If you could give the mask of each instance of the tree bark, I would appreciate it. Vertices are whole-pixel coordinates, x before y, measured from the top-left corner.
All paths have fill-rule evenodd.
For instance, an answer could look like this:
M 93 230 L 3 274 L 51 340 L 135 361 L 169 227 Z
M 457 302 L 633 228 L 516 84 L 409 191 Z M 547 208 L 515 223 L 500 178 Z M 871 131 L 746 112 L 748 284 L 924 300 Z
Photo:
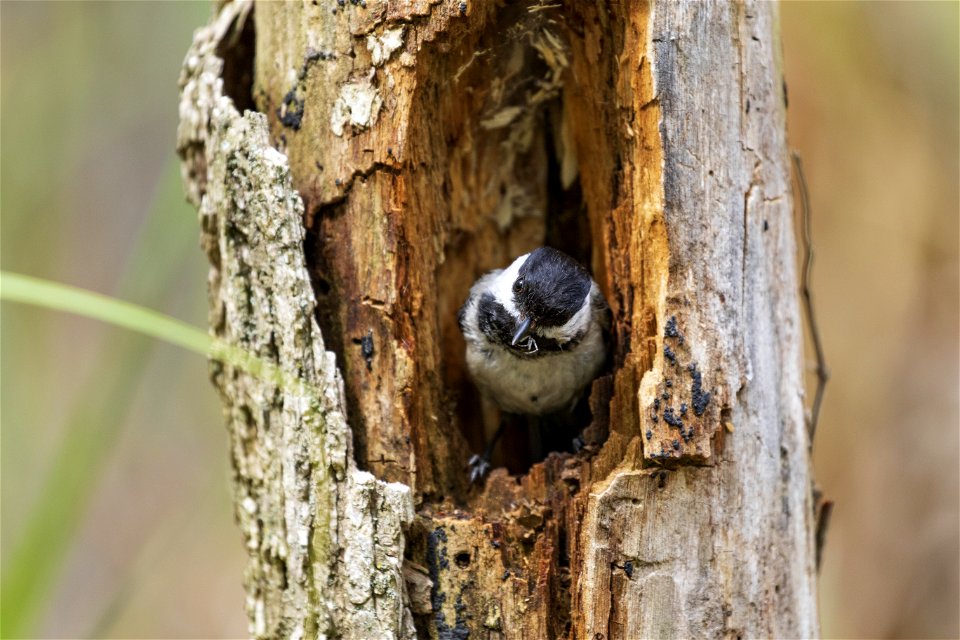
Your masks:
M 299 3 L 227 3 L 196 36 L 181 79 L 180 147 L 188 196 L 198 207 L 211 268 L 211 327 L 216 334 L 302 377 L 309 389 L 294 391 L 215 362 L 212 373 L 224 400 L 235 472 L 236 512 L 251 556 L 246 580 L 251 633 L 259 637 L 573 637 L 577 638 L 817 636 L 810 452 L 805 431 L 791 195 L 776 5 L 654 2 L 451 2 L 444 0 L 323 0 Z M 586 449 L 535 460 L 516 447 L 481 488 L 467 486 L 466 460 L 484 441 L 484 408 L 466 376 L 456 311 L 476 277 L 545 242 L 588 263 L 614 311 L 615 345 L 611 368 L 592 385 Z

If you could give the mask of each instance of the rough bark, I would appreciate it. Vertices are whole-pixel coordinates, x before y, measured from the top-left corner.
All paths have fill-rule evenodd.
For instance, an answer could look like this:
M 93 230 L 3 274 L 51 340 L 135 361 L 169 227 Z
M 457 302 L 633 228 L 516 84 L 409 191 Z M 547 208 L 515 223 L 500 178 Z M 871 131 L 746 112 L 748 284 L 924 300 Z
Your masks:
M 405 547 L 401 529 L 413 518 L 410 488 L 377 480 L 368 472 L 358 470 L 352 457 L 350 433 L 344 415 L 343 386 L 332 352 L 326 351 L 314 317 L 315 303 L 303 257 L 302 202 L 291 186 L 287 158 L 270 146 L 265 116 L 248 111 L 242 117 L 222 91 L 223 64 L 214 52 L 237 20 L 242 20 L 249 7 L 231 4 L 206 28 L 198 32 L 183 73 L 179 149 L 183 155 L 188 196 L 199 208 L 203 244 L 212 264 L 210 275 L 211 328 L 219 338 L 278 365 L 307 383 L 304 389 L 283 388 L 225 365 L 213 364 L 213 379 L 223 395 L 234 473 L 236 513 L 251 558 L 246 575 L 250 632 L 257 637 L 306 637 L 343 635 L 360 638 L 413 635 L 412 620 L 405 605 L 401 564 Z
M 346 2 L 290 3 L 227 4 L 196 38 L 182 77 L 180 146 L 189 196 L 198 205 L 211 264 L 211 324 L 216 334 L 296 372 L 319 392 L 298 395 L 224 366 L 214 366 L 233 443 L 237 512 L 252 557 L 246 581 L 253 634 L 261 636 L 623 638 L 817 636 L 810 460 L 805 432 L 790 187 L 776 5 L 620 2 L 511 3 L 426 0 Z M 516 475 L 497 469 L 481 489 L 466 486 L 465 461 L 484 439 L 481 405 L 465 374 L 456 310 L 476 276 L 545 241 L 589 263 L 614 312 L 616 345 L 611 370 L 593 384 L 587 449 L 534 462 L 522 453 L 504 459 Z

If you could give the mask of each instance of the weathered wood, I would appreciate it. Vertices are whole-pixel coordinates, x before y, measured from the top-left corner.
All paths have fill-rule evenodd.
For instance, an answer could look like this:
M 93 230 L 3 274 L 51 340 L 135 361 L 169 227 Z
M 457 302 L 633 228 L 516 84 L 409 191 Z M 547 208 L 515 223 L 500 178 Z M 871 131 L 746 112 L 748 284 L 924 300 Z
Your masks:
M 181 140 L 188 190 L 200 209 L 212 264 L 212 324 L 219 333 L 300 372 L 327 393 L 314 411 L 284 412 L 284 395 L 227 369 L 217 372 L 234 440 L 239 519 L 253 544 L 248 589 L 256 635 L 283 635 L 296 628 L 358 637 L 417 633 L 422 637 L 594 637 L 817 636 L 810 463 L 803 422 L 800 334 L 776 5 L 654 2 L 488 2 L 331 0 L 313 3 L 261 3 L 244 23 L 247 5 L 226 5 L 213 25 L 198 35 L 184 73 Z M 480 401 L 466 376 L 455 313 L 475 277 L 546 241 L 588 262 L 613 309 L 616 339 L 612 370 L 593 384 L 588 449 L 578 454 L 556 453 L 534 464 L 521 453 L 507 458 L 520 477 L 496 470 L 481 490 L 466 486 L 465 460 L 484 440 Z M 259 531 L 313 541 L 306 570 L 293 544 L 281 559 Z M 239 116 L 234 104 L 263 113 Z M 253 476 L 250 460 L 270 473 Z
M 403 527 L 414 517 L 409 488 L 375 479 L 370 473 L 358 470 L 352 456 L 351 437 L 344 415 L 343 387 L 333 354 L 326 350 L 314 317 L 315 302 L 303 257 L 302 202 L 292 186 L 286 158 L 269 146 L 265 116 L 250 112 L 241 116 L 223 92 L 223 65 L 215 52 L 249 11 L 249 4 L 228 4 L 210 26 L 198 32 L 181 76 L 181 122 L 178 138 L 189 199 L 199 208 L 203 244 L 212 264 L 210 275 L 211 328 L 219 338 L 279 365 L 308 384 L 308 389 L 288 389 L 214 362 L 212 376 L 223 397 L 233 462 L 236 513 L 250 556 L 246 579 L 251 634 L 260 637 L 340 636 L 354 638 L 414 636 L 411 617 L 405 604 L 401 566 L 404 549 Z

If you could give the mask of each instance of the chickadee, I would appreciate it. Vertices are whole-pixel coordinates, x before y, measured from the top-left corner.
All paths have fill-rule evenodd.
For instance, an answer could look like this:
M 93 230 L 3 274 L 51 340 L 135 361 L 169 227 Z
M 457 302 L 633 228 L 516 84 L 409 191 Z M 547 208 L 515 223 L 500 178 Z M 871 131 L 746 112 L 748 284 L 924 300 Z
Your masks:
M 541 247 L 514 260 L 509 267 L 488 272 L 473 285 L 458 318 L 466 343 L 466 360 L 471 376 L 481 391 L 506 412 L 538 416 L 572 410 L 585 389 L 600 371 L 606 359 L 610 316 L 609 307 L 589 273 L 571 257 L 551 247 Z M 471 462 L 475 476 L 486 471 L 491 444 L 482 460 L 476 457 Z

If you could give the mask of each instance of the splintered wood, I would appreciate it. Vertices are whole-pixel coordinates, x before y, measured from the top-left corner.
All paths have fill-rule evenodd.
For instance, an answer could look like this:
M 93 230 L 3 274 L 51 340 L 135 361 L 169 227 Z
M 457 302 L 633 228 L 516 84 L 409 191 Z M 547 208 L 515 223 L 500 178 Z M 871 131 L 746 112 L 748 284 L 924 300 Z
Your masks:
M 272 390 L 232 372 L 218 374 L 234 443 L 238 513 L 252 551 L 247 579 L 252 633 L 258 636 L 588 638 L 817 636 L 810 463 L 803 420 L 800 334 L 776 5 L 765 3 L 396 1 L 322 1 L 223 6 L 188 58 L 183 89 L 181 145 L 187 189 L 203 213 L 205 242 L 212 261 L 211 298 L 215 331 L 290 365 L 328 390 L 326 402 L 297 414 Z M 613 310 L 614 344 L 610 368 L 592 385 L 584 451 L 552 454 L 511 474 L 497 468 L 480 488 L 467 484 L 467 459 L 482 448 L 491 421 L 466 374 L 457 311 L 475 278 L 546 242 L 587 263 Z M 239 120 L 257 143 L 237 152 Z M 237 157 L 273 160 L 244 170 Z M 252 462 L 278 474 L 260 482 Z M 292 357 L 291 344 L 312 357 Z

